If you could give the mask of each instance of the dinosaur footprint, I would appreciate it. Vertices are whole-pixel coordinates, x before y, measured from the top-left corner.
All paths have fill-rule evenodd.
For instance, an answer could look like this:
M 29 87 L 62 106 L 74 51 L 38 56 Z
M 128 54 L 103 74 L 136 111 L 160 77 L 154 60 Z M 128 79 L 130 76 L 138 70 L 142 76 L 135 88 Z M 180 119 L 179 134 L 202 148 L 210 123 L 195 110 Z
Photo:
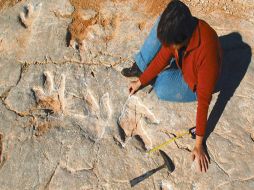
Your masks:
M 79 103 L 80 105 L 85 104 L 84 110 L 88 110 L 88 115 L 75 109 L 75 107 L 71 107 L 72 104 L 75 103 L 71 97 L 65 97 L 65 87 L 66 79 L 65 75 L 61 74 L 61 81 L 59 87 L 57 90 L 54 84 L 53 78 L 51 73 L 46 71 L 44 74 L 46 78 L 44 85 L 44 88 L 38 87 L 34 87 L 33 89 L 38 107 L 42 109 L 46 110 L 52 115 L 53 113 L 55 118 L 62 116 L 68 121 L 68 120 L 75 124 L 79 126 L 91 140 L 96 141 L 102 138 L 102 137 L 105 132 L 105 128 L 112 115 L 112 111 L 110 105 L 110 100 L 109 93 L 104 94 L 98 101 L 91 91 L 87 90 L 83 98 Z M 52 125 L 52 121 L 49 123 L 38 125 L 38 131 L 40 128 L 40 126 L 47 131 Z
M 35 94 L 36 101 L 39 107 L 45 109 L 49 110 L 52 113 L 57 114 L 64 113 L 65 109 L 65 101 L 64 97 L 65 87 L 65 75 L 62 74 L 61 76 L 61 80 L 60 85 L 58 89 L 55 89 L 52 75 L 48 72 L 44 72 L 44 74 L 46 78 L 44 85 L 44 89 L 43 89 L 40 87 L 34 87 L 33 90 Z
M 77 45 L 81 51 L 85 50 L 86 49 L 85 40 L 91 33 L 88 32 L 88 28 L 92 25 L 94 25 L 97 21 L 99 16 L 97 12 L 92 10 L 84 10 L 86 11 L 77 10 L 73 16 L 74 17 L 71 23 L 68 28 L 68 32 L 70 33 L 70 39 L 69 46 L 70 46 L 75 49 Z M 92 38 L 94 37 L 92 36 L 91 36 Z
M 154 114 L 144 105 L 140 102 L 140 100 L 135 96 L 133 96 L 129 98 L 124 106 L 123 110 L 120 117 L 119 118 L 118 123 L 120 127 L 124 130 L 126 136 L 129 137 L 138 136 L 141 138 L 145 145 L 146 149 L 151 149 L 152 147 L 152 142 L 147 133 L 145 129 L 145 123 L 149 122 L 153 124 L 158 124 L 159 122 L 156 118 Z
M 32 26 L 33 23 L 39 15 L 41 9 L 42 3 L 40 3 L 34 6 L 30 4 L 29 3 L 26 7 L 26 14 L 25 12 L 21 12 L 20 15 L 20 19 L 22 23 L 27 28 L 33 27 Z
M 88 90 L 85 96 L 84 95 L 84 99 L 86 103 L 86 108 L 88 109 L 89 113 L 88 115 L 80 114 L 73 114 L 71 115 L 73 119 L 75 119 L 76 124 L 78 124 L 81 129 L 86 133 L 91 140 L 96 141 L 102 138 L 104 133 L 105 133 L 105 128 L 108 122 L 111 118 L 112 112 L 110 105 L 110 103 L 109 94 L 107 93 L 102 96 L 99 101 L 97 101 L 93 94 Z

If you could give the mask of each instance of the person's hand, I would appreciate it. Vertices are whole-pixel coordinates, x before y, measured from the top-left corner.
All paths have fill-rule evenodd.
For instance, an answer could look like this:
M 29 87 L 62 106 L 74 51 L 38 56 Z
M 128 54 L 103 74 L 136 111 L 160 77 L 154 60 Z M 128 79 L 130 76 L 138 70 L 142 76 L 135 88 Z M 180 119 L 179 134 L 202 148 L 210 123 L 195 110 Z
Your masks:
M 131 82 L 129 86 L 129 90 L 130 96 L 132 95 L 137 91 L 138 91 L 141 86 L 141 83 L 139 79 L 136 80 Z
M 192 152 L 192 159 L 193 161 L 196 160 L 198 165 L 199 171 L 202 172 L 206 172 L 208 169 L 208 165 L 210 162 L 202 144 L 200 145 L 196 145 Z

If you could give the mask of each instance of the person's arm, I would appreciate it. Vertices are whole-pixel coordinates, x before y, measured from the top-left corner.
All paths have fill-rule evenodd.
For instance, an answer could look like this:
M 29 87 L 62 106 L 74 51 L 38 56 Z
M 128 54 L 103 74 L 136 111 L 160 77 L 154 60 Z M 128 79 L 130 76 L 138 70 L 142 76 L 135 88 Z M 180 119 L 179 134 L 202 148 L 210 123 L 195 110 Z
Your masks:
M 198 103 L 196 121 L 196 142 L 194 150 L 192 155 L 194 160 L 196 157 L 197 159 L 200 171 L 207 171 L 208 167 L 208 163 L 209 161 L 207 156 L 204 150 L 203 143 L 203 138 L 205 134 L 207 123 L 207 118 L 209 106 L 211 101 L 213 92 L 218 78 L 220 65 L 220 55 L 217 47 L 215 43 L 211 43 L 205 51 L 201 55 L 201 65 L 199 65 L 198 71 L 197 94 Z
M 146 85 L 153 79 L 168 65 L 169 61 L 172 57 L 173 55 L 173 51 L 174 51 L 172 46 L 168 47 L 163 45 L 158 53 L 151 63 L 140 77 L 139 79 L 142 85 Z
M 207 51 L 202 55 L 203 59 L 201 64 L 198 69 L 198 73 L 197 92 L 197 97 L 198 103 L 196 119 L 196 135 L 200 136 L 204 136 L 205 134 L 206 127 L 207 123 L 207 118 L 209 106 L 211 101 L 213 92 L 218 78 L 220 65 L 220 56 L 218 52 L 217 51 L 216 47 L 210 47 L 208 51 Z M 211 46 L 210 43 L 209 46 Z
M 130 83 L 129 88 L 130 95 L 133 95 L 141 86 L 141 85 L 145 86 L 146 85 L 153 79 L 166 67 L 173 55 L 173 52 L 174 50 L 172 46 L 168 47 L 163 45 L 159 52 L 158 52 L 156 56 L 148 67 L 140 77 L 140 78 Z

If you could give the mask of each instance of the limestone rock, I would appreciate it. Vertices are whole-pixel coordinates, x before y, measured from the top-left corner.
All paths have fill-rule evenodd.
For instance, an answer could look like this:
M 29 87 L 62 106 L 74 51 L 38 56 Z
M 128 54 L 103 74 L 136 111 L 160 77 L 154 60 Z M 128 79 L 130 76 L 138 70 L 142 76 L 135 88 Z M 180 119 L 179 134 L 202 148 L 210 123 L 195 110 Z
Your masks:
M 150 86 L 141 90 L 134 96 L 128 99 L 128 85 L 130 80 L 122 76 L 120 72 L 122 68 L 127 67 L 133 62 L 133 57 L 139 50 L 158 16 L 168 4 L 169 0 L 131 0 L 127 1 L 117 0 L 44 0 L 39 12 L 38 0 L 21 1 L 4 0 L 0 2 L 0 132 L 0 150 L 1 154 L 0 173 L 0 189 L 8 190 L 17 189 L 74 189 L 81 190 L 86 189 L 131 190 L 129 180 L 161 165 L 162 159 L 156 152 L 147 157 L 139 141 L 130 139 L 139 135 L 148 149 L 163 143 L 195 125 L 196 121 L 196 103 L 173 103 L 159 100 L 154 91 L 149 92 Z M 170 176 L 167 170 L 162 170 L 132 189 L 146 190 L 163 188 L 180 190 L 193 189 L 236 189 L 247 190 L 254 189 L 253 109 L 254 69 L 253 61 L 254 35 L 254 3 L 250 0 L 215 0 L 211 1 L 199 0 L 182 0 L 188 5 L 195 16 L 204 20 L 213 27 L 220 37 L 224 52 L 225 80 L 225 89 L 213 95 L 209 111 L 209 126 L 213 131 L 206 142 L 211 162 L 207 173 L 200 173 L 191 168 L 192 164 L 190 153 L 196 142 L 187 135 L 164 147 L 164 151 L 170 154 L 176 168 Z M 70 28 L 75 32 L 73 36 L 75 49 L 66 47 L 71 40 L 67 33 Z M 126 141 L 122 143 L 122 132 L 127 136 Z M 32 6 L 23 11 L 28 3 Z M 20 20 L 16 19 L 22 10 Z M 82 22 L 89 25 L 83 27 Z M 234 88 L 230 90 L 232 81 Z M 21 27 L 27 24 L 28 28 Z M 78 43 L 82 42 L 82 48 Z

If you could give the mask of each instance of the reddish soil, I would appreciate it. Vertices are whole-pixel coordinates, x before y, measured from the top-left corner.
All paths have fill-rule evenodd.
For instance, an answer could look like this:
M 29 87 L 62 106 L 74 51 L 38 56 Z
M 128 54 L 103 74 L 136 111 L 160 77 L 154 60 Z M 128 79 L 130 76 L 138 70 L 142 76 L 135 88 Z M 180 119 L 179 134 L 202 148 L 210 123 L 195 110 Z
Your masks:
M 0 10 L 5 9 L 3 8 L 11 7 L 20 2 L 24 0 L 0 0 Z

